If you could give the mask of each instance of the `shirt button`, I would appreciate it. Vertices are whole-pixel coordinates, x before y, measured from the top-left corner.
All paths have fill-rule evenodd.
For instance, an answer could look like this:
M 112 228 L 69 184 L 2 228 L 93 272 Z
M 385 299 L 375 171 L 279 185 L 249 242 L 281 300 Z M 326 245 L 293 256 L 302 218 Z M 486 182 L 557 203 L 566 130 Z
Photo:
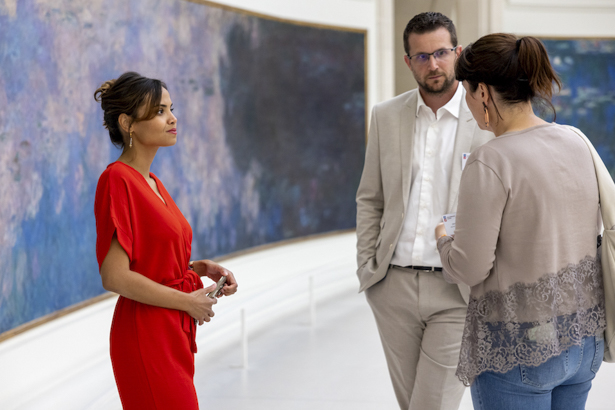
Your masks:
M 391 244 L 390 243 L 389 248 L 392 248 L 393 244 Z

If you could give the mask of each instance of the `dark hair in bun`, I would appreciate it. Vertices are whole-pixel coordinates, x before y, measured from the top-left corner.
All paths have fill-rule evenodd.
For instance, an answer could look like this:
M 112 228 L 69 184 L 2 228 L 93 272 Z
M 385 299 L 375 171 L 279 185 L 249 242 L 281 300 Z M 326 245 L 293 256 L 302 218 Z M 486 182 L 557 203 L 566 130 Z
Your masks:
M 551 107 L 555 115 L 555 110 L 551 102 L 554 83 L 561 89 L 562 84 L 550 63 L 546 49 L 539 39 L 529 36 L 518 38 L 511 34 L 497 33 L 484 36 L 464 49 L 457 60 L 455 69 L 457 81 L 467 81 L 472 91 L 476 90 L 479 83 L 484 83 L 494 88 L 505 103 L 510 104 L 531 101 L 536 99 L 541 100 Z
M 160 104 L 163 88 L 167 89 L 166 84 L 160 80 L 144 77 L 135 72 L 126 72 L 116 79 L 104 82 L 94 93 L 94 99 L 101 104 L 104 114 L 103 126 L 108 130 L 112 143 L 119 148 L 123 148 L 125 144 L 123 135 L 118 122 L 119 116 L 123 113 L 132 118 L 134 122 L 149 120 L 155 116 Z M 146 107 L 138 116 L 141 107 Z

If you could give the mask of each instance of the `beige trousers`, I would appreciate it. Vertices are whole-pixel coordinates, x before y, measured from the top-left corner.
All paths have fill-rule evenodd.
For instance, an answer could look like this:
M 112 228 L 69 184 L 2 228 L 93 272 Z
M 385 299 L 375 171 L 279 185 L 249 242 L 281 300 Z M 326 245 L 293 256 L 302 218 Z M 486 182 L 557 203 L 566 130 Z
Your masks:
M 457 410 L 464 391 L 464 386 L 455 375 L 467 308 L 457 285 L 447 283 L 443 278 L 441 272 L 421 271 L 395 267 L 389 269 L 384 279 L 366 290 L 366 298 L 373 311 L 379 331 L 395 393 L 401 410 Z

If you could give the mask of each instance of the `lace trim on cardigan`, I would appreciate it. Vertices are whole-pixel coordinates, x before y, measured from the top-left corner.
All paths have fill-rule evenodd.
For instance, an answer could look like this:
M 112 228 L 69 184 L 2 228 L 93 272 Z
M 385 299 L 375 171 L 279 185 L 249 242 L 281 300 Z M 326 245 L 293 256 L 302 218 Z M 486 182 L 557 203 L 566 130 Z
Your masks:
M 606 326 L 601 265 L 599 258 L 587 256 L 577 264 L 571 264 L 554 274 L 547 274 L 532 284 L 520 283 L 514 284 L 505 292 L 491 291 L 478 298 L 470 297 L 460 354 L 460 360 L 456 375 L 468 387 L 478 375 L 486 371 L 505 373 L 517 365 L 537 366 L 558 355 L 572 345 L 580 345 L 582 338 L 601 335 Z

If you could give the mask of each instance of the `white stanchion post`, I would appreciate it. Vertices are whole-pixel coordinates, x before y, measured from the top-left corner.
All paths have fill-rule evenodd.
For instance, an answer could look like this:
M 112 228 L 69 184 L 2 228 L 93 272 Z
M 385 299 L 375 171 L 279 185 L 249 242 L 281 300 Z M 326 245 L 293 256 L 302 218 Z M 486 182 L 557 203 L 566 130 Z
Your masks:
M 242 367 L 247 370 L 248 364 L 248 336 L 247 327 L 246 314 L 245 309 L 241 309 L 241 326 L 242 348 Z
M 315 296 L 314 281 L 314 277 L 310 275 L 309 280 L 309 299 L 310 319 L 310 323 L 313 327 L 315 324 L 316 319 L 315 304 Z

